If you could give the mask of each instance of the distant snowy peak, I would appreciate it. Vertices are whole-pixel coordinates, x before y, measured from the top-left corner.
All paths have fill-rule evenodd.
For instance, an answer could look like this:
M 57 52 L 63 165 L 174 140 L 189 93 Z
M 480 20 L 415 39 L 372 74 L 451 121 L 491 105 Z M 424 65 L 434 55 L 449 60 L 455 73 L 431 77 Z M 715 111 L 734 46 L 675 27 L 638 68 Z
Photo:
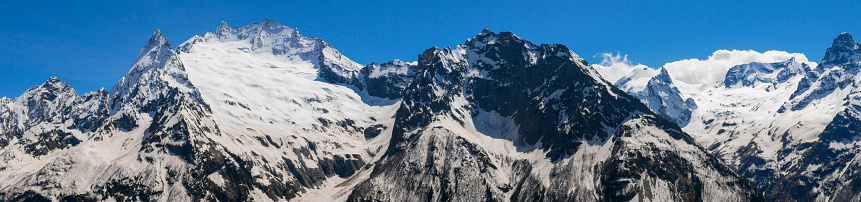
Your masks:
M 856 88 L 855 85 L 860 79 L 856 76 L 861 70 L 861 45 L 854 41 L 849 33 L 841 33 L 834 41 L 831 47 L 826 50 L 826 54 L 822 61 L 816 69 L 817 75 L 811 75 L 801 80 L 797 88 L 788 101 L 779 111 L 780 112 L 790 109 L 794 111 L 803 109 L 811 103 L 821 100 L 831 99 L 836 102 L 836 99 L 840 99 L 851 100 L 847 96 Z
M 673 122 L 681 126 L 685 126 L 690 120 L 692 112 L 697 106 L 693 99 L 689 98 L 684 99 L 682 94 L 675 85 L 666 68 L 655 69 L 647 68 L 638 69 L 620 79 L 615 85 L 629 94 L 636 97 L 653 111 L 663 118 Z
M 646 88 L 648 84 L 654 77 L 658 76 L 661 71 L 665 71 L 662 67 L 660 71 L 653 68 L 646 67 L 633 70 L 631 73 L 622 77 L 617 81 L 616 81 L 615 85 L 624 91 L 629 92 L 637 92 L 642 91 Z
M 822 62 L 826 67 L 830 67 L 836 65 L 841 65 L 849 63 L 857 63 L 861 62 L 861 57 L 858 56 L 861 55 L 861 45 L 854 40 L 850 34 L 844 32 L 834 39 L 832 46 L 828 48 Z
M 771 63 L 766 63 L 754 62 L 735 66 L 729 69 L 724 80 L 723 85 L 728 88 L 739 86 L 753 87 L 762 83 L 770 84 L 772 88 L 779 83 L 784 83 L 796 76 L 800 75 L 804 76 L 808 75 L 815 77 L 818 73 L 811 68 L 808 64 L 797 61 L 796 58 L 792 58 L 786 61 Z

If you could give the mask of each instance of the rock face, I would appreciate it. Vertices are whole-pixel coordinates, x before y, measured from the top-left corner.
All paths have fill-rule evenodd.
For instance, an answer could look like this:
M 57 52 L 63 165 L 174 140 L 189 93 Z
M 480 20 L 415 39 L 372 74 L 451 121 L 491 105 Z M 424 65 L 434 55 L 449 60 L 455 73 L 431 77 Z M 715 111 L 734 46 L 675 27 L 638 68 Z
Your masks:
M 510 201 L 544 200 L 605 201 L 630 200 L 735 201 L 762 200 L 762 195 L 750 182 L 731 171 L 673 123 L 650 111 L 647 106 L 602 79 L 584 60 L 564 46 L 556 44 L 535 45 L 509 32 L 497 33 L 486 30 L 457 48 L 431 48 L 419 56 L 417 63 L 394 60 L 384 64 L 357 65 L 321 39 L 303 37 L 298 31 L 268 19 L 237 28 L 223 23 L 213 32 L 192 38 L 175 48 L 156 30 L 127 73 L 110 91 L 100 90 L 79 95 L 67 84 L 54 77 L 14 99 L 0 98 L 0 200 L 123 201 L 268 201 L 291 200 L 359 201 L 368 200 L 397 201 Z M 656 77 L 656 83 L 671 83 Z
M 495 33 L 486 30 L 457 48 L 433 48 L 420 55 L 415 79 L 406 92 L 396 118 L 390 146 L 367 180 L 357 185 L 348 200 L 418 201 L 547 200 L 555 201 L 644 200 L 762 200 L 761 196 L 751 184 L 734 173 L 696 144 L 674 124 L 658 117 L 635 99 L 604 81 L 578 56 L 562 45 L 535 45 L 508 32 Z
M 407 63 L 396 59 L 383 64 L 375 63 L 370 64 L 363 68 L 361 71 L 366 89 L 369 95 L 382 98 L 393 99 L 391 100 L 399 99 L 403 96 L 402 93 L 412 81 L 412 80 L 415 75 L 415 64 Z

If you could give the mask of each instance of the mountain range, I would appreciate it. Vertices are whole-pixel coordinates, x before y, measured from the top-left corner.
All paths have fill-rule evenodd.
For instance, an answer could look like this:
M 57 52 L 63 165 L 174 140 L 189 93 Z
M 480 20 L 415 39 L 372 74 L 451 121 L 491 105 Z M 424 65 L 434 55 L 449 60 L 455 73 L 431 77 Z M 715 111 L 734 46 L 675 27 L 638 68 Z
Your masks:
M 419 54 L 413 63 L 399 60 L 363 65 L 352 61 L 322 39 L 302 36 L 297 30 L 267 19 L 238 28 L 222 22 L 215 31 L 195 36 L 175 47 L 156 30 L 126 73 L 112 88 L 80 94 L 55 76 L 15 98 L 0 100 L 0 199 L 48 201 L 282 201 L 766 201 L 861 201 L 861 181 L 854 155 L 859 150 L 857 134 L 861 129 L 861 105 L 855 89 L 861 54 L 858 44 L 845 32 L 836 39 L 821 63 L 814 65 L 793 59 L 775 63 L 756 62 L 732 67 L 722 82 L 694 86 L 674 79 L 666 68 L 636 70 L 616 81 L 607 81 L 599 70 L 562 44 L 535 44 L 512 33 L 484 30 L 457 47 L 432 47 Z
M 683 130 L 739 174 L 751 180 L 770 200 L 778 201 L 861 201 L 861 181 L 857 180 L 859 165 L 855 159 L 859 150 L 858 109 L 857 104 L 861 98 L 857 96 L 859 59 L 861 54 L 858 43 L 847 33 L 841 33 L 826 51 L 825 56 L 819 64 L 802 61 L 794 57 L 781 62 L 752 62 L 729 67 L 722 82 L 692 84 L 674 80 L 689 87 L 678 88 L 671 82 L 632 83 L 628 80 L 657 80 L 674 81 L 663 74 L 667 71 L 662 67 L 662 73 L 655 77 L 654 69 L 632 72 L 616 82 L 617 86 L 638 97 L 643 103 L 654 103 L 657 98 L 643 95 L 661 95 L 667 104 L 648 104 L 649 108 L 666 117 L 674 117 L 677 113 L 660 113 L 670 109 L 690 115 L 690 119 L 676 120 Z M 696 106 L 676 104 L 681 96 L 692 101 Z M 651 89 L 666 89 L 657 91 Z

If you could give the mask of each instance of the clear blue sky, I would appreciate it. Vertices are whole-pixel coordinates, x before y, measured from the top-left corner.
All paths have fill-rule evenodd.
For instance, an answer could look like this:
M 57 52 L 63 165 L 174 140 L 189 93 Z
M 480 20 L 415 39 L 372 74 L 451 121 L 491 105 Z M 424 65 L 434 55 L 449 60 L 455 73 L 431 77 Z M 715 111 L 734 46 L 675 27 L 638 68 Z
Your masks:
M 681 1 L 556 1 L 544 2 L 522 1 L 434 1 L 408 2 L 381 0 L 364 2 L 315 1 L 206 1 L 202 3 L 181 3 L 170 1 L 35 2 L 31 1 L 8 1 L 0 5 L 0 97 L 16 97 L 30 87 L 43 83 L 49 76 L 57 76 L 69 83 L 81 94 L 103 87 L 109 89 L 123 76 L 154 30 L 159 28 L 174 47 L 193 36 L 213 31 L 222 20 L 234 26 L 246 25 L 268 18 L 299 30 L 305 36 L 322 38 L 353 60 L 363 64 L 399 59 L 413 62 L 423 50 L 433 46 L 453 46 L 462 43 L 485 28 L 495 31 L 510 31 L 535 43 L 562 43 L 592 63 L 602 60 L 593 57 L 596 53 L 607 52 L 628 54 L 631 61 L 655 67 L 680 59 L 705 58 L 717 49 L 774 50 L 805 53 L 812 61 L 819 61 L 834 37 L 843 31 L 861 37 L 861 7 L 859 1 Z

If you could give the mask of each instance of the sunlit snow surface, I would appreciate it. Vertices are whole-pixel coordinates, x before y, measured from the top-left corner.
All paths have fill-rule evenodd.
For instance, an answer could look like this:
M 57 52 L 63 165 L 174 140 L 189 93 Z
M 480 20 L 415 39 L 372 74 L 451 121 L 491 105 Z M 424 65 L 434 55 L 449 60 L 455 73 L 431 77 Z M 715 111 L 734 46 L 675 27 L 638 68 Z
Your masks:
M 255 48 L 253 39 L 233 39 L 223 40 L 210 32 L 200 40 L 189 40 L 180 56 L 184 62 L 191 81 L 201 93 L 201 97 L 211 106 L 216 121 L 224 132 L 245 142 L 257 142 L 251 138 L 268 136 L 273 139 L 288 142 L 282 150 L 271 148 L 257 148 L 253 150 L 267 159 L 279 159 L 286 154 L 292 159 L 303 160 L 300 156 L 290 156 L 293 147 L 307 146 L 309 141 L 317 144 L 319 157 L 334 154 L 357 154 L 370 163 L 375 155 L 385 151 L 388 141 L 394 113 L 398 106 L 398 101 L 373 97 L 353 86 L 331 84 L 318 76 L 318 55 L 313 55 L 313 47 L 319 42 L 288 32 L 282 32 L 262 41 L 262 47 L 288 40 L 294 40 L 308 49 L 296 51 L 297 47 L 286 48 L 289 52 L 273 53 L 273 49 Z M 337 186 L 344 180 L 336 177 L 324 182 L 322 186 L 302 195 L 300 200 L 317 200 L 347 197 L 349 186 Z M 379 136 L 367 141 L 360 129 L 369 127 L 376 124 L 382 124 L 388 129 Z M 238 151 L 247 150 L 249 145 L 237 145 L 234 140 L 222 140 L 232 143 Z M 336 56 L 327 55 L 323 58 L 342 57 L 354 67 L 358 65 L 335 52 Z M 363 171 L 352 177 L 359 178 L 370 171 Z M 307 162 L 309 166 L 316 167 L 316 162 Z

